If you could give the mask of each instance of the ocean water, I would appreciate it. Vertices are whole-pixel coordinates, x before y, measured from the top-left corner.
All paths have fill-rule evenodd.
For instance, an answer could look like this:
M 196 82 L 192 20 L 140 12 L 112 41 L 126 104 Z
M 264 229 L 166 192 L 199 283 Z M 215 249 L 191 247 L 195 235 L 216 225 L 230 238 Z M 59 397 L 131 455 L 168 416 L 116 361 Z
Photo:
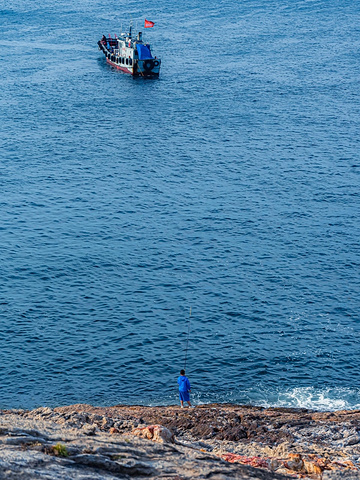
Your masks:
M 123 403 L 168 404 L 177 403 L 177 376 L 185 361 L 188 330 L 189 336 L 186 370 L 192 384 L 194 403 L 228 402 L 327 409 L 360 408 L 360 267 L 359 252 L 360 108 L 359 89 L 360 3 L 354 0 L 270 0 L 166 2 L 162 0 L 102 2 L 92 0 L 32 2 L 21 0 L 0 6 L 1 55 L 0 142 L 0 408 L 28 408 L 79 403 L 106 405 Z M 96 44 L 101 35 L 125 30 L 131 19 L 139 31 L 146 16 L 156 26 L 143 32 L 155 55 L 162 58 L 161 76 L 156 80 L 135 79 L 109 67 Z

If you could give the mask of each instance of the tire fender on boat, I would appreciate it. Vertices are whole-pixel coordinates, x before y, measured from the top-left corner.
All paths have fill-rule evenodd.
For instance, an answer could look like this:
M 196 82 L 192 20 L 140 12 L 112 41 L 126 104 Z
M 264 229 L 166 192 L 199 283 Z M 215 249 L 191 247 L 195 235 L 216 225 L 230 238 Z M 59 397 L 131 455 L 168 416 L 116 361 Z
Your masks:
M 146 60 L 145 62 L 144 60 L 143 67 L 145 71 L 151 71 L 154 66 L 154 61 L 152 60 Z

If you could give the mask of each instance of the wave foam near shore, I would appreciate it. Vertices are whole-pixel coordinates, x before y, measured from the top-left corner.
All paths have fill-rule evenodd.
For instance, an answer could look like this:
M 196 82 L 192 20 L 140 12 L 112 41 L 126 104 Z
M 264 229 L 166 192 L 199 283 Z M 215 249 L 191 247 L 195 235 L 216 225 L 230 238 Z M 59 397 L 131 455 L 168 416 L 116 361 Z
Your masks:
M 334 388 L 328 387 L 319 388 L 315 387 L 292 387 L 280 390 L 267 387 L 255 388 L 245 390 L 241 390 L 218 394 L 211 393 L 193 392 L 192 396 L 192 400 L 195 405 L 214 403 L 228 403 L 246 405 L 269 407 L 294 408 L 304 408 L 312 410 L 321 411 L 356 410 L 360 409 L 360 390 L 354 388 L 338 387 Z M 172 395 L 165 398 L 154 398 L 147 402 L 140 402 L 151 406 L 160 405 L 169 405 L 177 402 L 177 395 Z

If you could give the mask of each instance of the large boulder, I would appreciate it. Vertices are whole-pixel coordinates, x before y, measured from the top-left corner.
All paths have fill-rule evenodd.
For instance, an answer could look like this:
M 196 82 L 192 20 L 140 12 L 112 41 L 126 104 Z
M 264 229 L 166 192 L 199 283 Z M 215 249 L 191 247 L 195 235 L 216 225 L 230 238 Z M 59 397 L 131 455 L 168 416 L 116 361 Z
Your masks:
M 140 437 L 145 438 L 161 443 L 174 443 L 174 434 L 170 430 L 165 427 L 161 425 L 148 425 L 150 426 L 139 427 L 135 428 L 132 432 L 132 434 Z

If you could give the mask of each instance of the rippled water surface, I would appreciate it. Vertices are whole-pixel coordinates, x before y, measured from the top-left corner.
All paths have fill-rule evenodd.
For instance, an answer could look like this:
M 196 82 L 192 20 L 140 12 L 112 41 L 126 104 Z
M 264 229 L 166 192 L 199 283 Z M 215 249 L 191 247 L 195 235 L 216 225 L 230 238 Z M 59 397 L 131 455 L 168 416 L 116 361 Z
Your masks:
M 37 3 L 21 0 L 0 9 L 1 79 L 0 262 L 0 407 L 27 407 L 85 402 L 105 405 L 119 403 L 173 403 L 177 401 L 176 377 L 184 361 L 189 319 L 190 333 L 187 367 L 195 402 L 222 401 L 317 408 L 360 408 L 359 329 L 360 284 L 359 135 L 359 2 L 256 0 L 167 3 L 163 0 L 118 2 L 86 0 Z M 163 59 L 159 80 L 134 79 L 108 67 L 95 42 L 104 34 L 119 32 L 131 18 L 140 27 L 145 17 L 157 23 L 144 33 L 155 54 Z

